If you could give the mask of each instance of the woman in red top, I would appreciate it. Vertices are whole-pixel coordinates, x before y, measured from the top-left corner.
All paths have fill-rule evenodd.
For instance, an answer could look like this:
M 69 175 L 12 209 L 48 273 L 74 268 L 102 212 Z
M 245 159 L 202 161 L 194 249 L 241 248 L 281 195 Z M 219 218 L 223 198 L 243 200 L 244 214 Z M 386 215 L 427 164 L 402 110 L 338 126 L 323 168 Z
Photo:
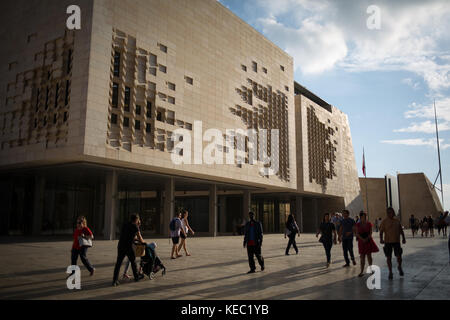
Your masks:
M 74 239 L 71 254 L 72 252 L 71 259 L 72 265 L 77 265 L 78 256 L 80 256 L 82 262 L 89 271 L 91 276 L 94 274 L 95 269 L 92 265 L 87 258 L 87 251 L 88 247 L 84 246 L 80 248 L 79 241 L 79 236 L 89 239 L 93 239 L 94 237 L 92 232 L 87 226 L 87 221 L 85 217 L 79 217 L 77 220 L 77 229 L 74 231 L 73 238 Z
M 364 275 L 365 259 L 366 255 L 370 267 L 372 264 L 372 253 L 380 251 L 377 246 L 372 237 L 372 225 L 367 219 L 366 213 L 361 210 L 360 217 L 360 221 L 355 225 L 356 230 L 355 234 L 356 234 L 358 241 L 358 246 L 360 255 L 361 263 L 361 271 L 358 277 L 362 277 Z

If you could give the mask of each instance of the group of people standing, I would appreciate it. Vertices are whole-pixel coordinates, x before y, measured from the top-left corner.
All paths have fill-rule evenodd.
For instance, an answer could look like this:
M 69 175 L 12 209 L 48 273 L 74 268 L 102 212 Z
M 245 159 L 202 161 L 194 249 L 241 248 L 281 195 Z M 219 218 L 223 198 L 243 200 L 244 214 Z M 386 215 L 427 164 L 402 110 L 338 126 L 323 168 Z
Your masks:
M 356 237 L 358 244 L 358 249 L 360 256 L 360 272 L 359 277 L 364 276 L 366 256 L 369 267 L 373 262 L 372 254 L 380 251 L 372 237 L 373 227 L 371 223 L 367 220 L 367 213 L 360 211 L 358 222 L 351 218 L 348 210 L 344 210 L 337 228 L 330 218 L 330 214 L 325 214 L 317 232 L 316 237 L 321 236 L 319 240 L 324 246 L 327 262 L 326 267 L 329 268 L 331 261 L 331 249 L 333 244 L 342 243 L 343 253 L 345 261 L 344 267 L 350 267 L 350 258 L 354 266 L 356 263 L 353 248 L 354 237 Z M 393 208 L 387 208 L 387 217 L 380 223 L 380 243 L 385 245 L 383 249 L 386 257 L 389 270 L 389 279 L 393 279 L 392 266 L 392 252 L 396 256 L 398 264 L 398 269 L 400 276 L 404 275 L 402 267 L 402 251 L 400 241 L 400 235 L 402 238 L 402 244 L 406 243 L 405 236 L 399 220 L 395 218 L 395 212 Z
M 440 212 L 439 216 L 436 221 L 435 221 L 431 215 L 426 216 L 419 220 L 412 214 L 409 221 L 410 228 L 412 232 L 413 238 L 418 232 L 420 228 L 421 234 L 422 237 L 430 235 L 430 237 L 434 237 L 434 230 L 437 226 L 438 234 L 439 236 L 442 232 L 443 237 L 447 236 L 447 224 L 445 220 L 448 216 L 448 211 L 444 213 Z

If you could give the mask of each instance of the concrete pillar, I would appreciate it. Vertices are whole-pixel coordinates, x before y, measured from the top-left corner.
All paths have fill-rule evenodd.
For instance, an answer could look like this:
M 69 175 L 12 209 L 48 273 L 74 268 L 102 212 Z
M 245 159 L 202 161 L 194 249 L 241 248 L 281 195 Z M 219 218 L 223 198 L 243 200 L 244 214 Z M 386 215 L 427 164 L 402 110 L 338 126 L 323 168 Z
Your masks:
M 224 233 L 228 232 L 227 231 L 227 211 L 226 204 L 227 200 L 226 196 L 221 196 L 220 199 L 220 217 L 219 215 L 220 223 L 220 228 L 219 232 Z
M 118 190 L 118 176 L 117 171 L 113 170 L 106 174 L 105 189 L 105 204 L 104 227 L 104 238 L 107 240 L 114 240 L 116 237 L 116 220 L 118 216 L 119 203 Z
M 171 220 L 174 216 L 175 212 L 175 182 L 173 178 L 168 178 L 165 183 L 165 188 L 163 194 L 163 216 L 161 220 L 162 224 L 161 229 L 161 233 L 165 236 L 169 236 L 169 225 Z
M 313 208 L 314 222 L 314 226 L 316 231 L 318 230 L 319 226 L 319 217 L 318 204 L 318 200 L 315 198 L 313 198 L 312 201 Z
M 245 190 L 243 193 L 243 209 L 242 216 L 246 221 L 250 218 L 248 218 L 248 213 L 250 212 L 251 204 L 251 195 L 250 191 Z M 255 215 L 257 214 L 255 211 Z
M 300 196 L 296 196 L 295 201 L 295 217 L 301 233 L 305 232 L 304 231 L 303 218 L 303 198 Z
M 45 177 L 39 175 L 35 177 L 34 198 L 33 222 L 32 231 L 32 235 L 39 235 L 41 234 L 43 214 L 44 208 L 45 186 Z
M 209 232 L 212 237 L 216 237 L 217 235 L 217 186 L 214 184 L 210 186 L 209 195 Z

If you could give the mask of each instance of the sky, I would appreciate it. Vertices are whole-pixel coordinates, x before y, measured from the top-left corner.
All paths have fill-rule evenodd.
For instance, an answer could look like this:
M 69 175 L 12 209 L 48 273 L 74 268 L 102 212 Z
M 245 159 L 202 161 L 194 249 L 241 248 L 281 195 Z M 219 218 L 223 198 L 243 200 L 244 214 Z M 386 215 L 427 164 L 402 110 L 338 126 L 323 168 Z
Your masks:
M 358 173 L 362 176 L 362 156 L 364 147 L 367 177 L 383 177 L 387 174 L 424 172 L 433 184 L 439 171 L 433 105 L 435 100 L 438 118 L 445 210 L 450 209 L 450 1 L 446 0 L 383 0 L 219 0 L 222 4 L 294 58 L 295 80 L 348 115 Z

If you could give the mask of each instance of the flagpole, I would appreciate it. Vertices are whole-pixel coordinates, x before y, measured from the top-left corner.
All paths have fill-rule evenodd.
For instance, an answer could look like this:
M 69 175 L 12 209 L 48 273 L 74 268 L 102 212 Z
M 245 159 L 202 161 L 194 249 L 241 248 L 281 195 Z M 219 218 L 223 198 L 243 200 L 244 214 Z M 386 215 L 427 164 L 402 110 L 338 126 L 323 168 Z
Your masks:
M 365 157 L 364 146 L 363 148 L 363 165 L 365 180 L 366 198 L 366 202 L 367 216 L 367 220 L 370 221 L 369 218 L 369 214 L 368 197 L 367 180 L 366 170 L 365 161 Z

